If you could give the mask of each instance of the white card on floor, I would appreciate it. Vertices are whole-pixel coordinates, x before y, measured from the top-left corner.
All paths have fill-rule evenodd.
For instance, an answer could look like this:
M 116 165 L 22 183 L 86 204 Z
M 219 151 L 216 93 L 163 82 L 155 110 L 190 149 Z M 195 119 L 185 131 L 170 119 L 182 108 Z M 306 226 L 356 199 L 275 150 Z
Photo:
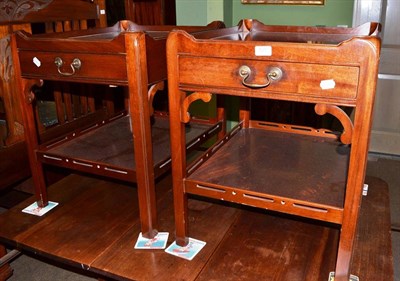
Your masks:
M 159 232 L 154 238 L 150 239 L 146 238 L 142 236 L 142 233 L 139 233 L 139 236 L 135 245 L 135 249 L 165 249 L 167 242 L 169 234 L 168 232 Z
M 45 214 L 58 205 L 58 203 L 56 202 L 49 201 L 47 206 L 43 207 L 39 207 L 36 202 L 33 203 L 24 209 L 23 208 L 22 212 L 38 216 L 41 216 Z
M 174 241 L 165 251 L 170 254 L 176 256 L 189 260 L 192 260 L 201 250 L 206 244 L 206 242 L 205 242 L 191 238 L 189 238 L 189 242 L 187 246 L 182 247 L 177 245 Z

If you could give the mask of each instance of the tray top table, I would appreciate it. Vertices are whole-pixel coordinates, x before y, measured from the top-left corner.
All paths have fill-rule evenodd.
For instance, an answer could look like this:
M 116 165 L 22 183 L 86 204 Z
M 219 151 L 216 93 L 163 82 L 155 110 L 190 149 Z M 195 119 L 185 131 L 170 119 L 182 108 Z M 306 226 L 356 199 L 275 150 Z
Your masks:
M 189 194 L 261 208 L 335 224 L 341 227 L 335 275 L 335 281 L 348 281 L 364 181 L 380 52 L 379 23 L 368 23 L 356 28 L 276 26 L 268 26 L 256 20 L 243 20 L 235 27 L 215 31 L 213 38 L 195 38 L 183 31 L 174 31 L 168 36 L 167 51 L 171 135 L 174 134 L 171 142 L 177 243 L 182 246 L 188 243 L 187 199 Z M 191 101 L 205 98 L 211 95 L 239 97 L 241 103 L 238 110 L 239 124 L 203 154 L 198 161 L 188 165 L 184 151 L 185 141 L 184 127 L 192 121 L 186 114 Z M 280 100 L 313 104 L 317 115 L 331 114 L 339 121 L 344 130 L 338 134 L 326 129 L 306 127 L 293 124 L 281 124 L 252 119 L 252 102 L 261 99 Z M 351 107 L 354 111 L 354 118 L 350 118 L 341 107 Z
M 152 101 L 157 91 L 163 88 L 166 77 L 166 60 L 165 47 L 167 34 L 177 26 L 140 26 L 128 21 L 121 21 L 111 27 L 96 29 L 39 35 L 31 35 L 19 31 L 13 37 L 13 57 L 17 67 L 16 73 L 21 79 L 21 89 L 24 124 L 26 139 L 36 195 L 40 206 L 46 205 L 48 201 L 45 180 L 43 174 L 43 164 L 50 164 L 101 176 L 137 183 L 143 233 L 144 237 L 153 237 L 157 234 L 154 184 L 155 178 L 169 169 L 170 165 L 169 152 L 169 131 L 166 116 L 152 127 L 151 120 L 157 116 L 153 114 Z M 40 143 L 34 121 L 35 115 L 33 108 L 35 98 L 34 87 L 40 86 L 44 80 L 98 84 L 114 86 L 122 86 L 127 88 L 126 113 L 113 116 L 102 121 L 83 126 L 59 139 L 44 143 Z M 208 126 L 204 124 L 197 127 L 193 126 L 187 130 L 193 141 L 189 141 L 187 146 L 193 149 L 220 129 L 212 130 L 212 126 L 221 127 L 213 123 Z M 214 22 L 206 26 L 179 26 L 192 34 L 202 34 L 224 26 L 222 22 Z

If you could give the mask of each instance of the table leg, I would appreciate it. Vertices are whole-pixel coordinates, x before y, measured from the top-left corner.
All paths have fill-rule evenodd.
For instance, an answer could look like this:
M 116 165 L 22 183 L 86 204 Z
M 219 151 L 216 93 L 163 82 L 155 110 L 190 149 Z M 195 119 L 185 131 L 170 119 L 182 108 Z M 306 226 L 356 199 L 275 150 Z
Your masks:
M 7 263 L 0 267 L 0 281 L 4 281 L 6 280 L 12 275 L 13 271 L 13 270 L 9 264 Z M 7 252 L 4 246 L 2 245 L 0 245 L 0 257 L 6 256 Z

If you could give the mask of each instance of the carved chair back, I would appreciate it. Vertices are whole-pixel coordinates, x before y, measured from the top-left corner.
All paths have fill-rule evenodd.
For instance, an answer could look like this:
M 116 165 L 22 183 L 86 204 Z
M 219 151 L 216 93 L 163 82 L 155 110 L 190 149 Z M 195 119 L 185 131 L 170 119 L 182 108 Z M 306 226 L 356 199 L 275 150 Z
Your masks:
M 0 0 L 0 136 L 0 190 L 28 177 L 30 173 L 24 139 L 24 130 L 20 105 L 21 101 L 17 92 L 18 87 L 13 65 L 10 36 L 14 31 L 21 30 L 31 33 L 41 33 L 60 32 L 85 29 L 92 27 L 105 27 L 107 23 L 105 8 L 105 0 Z M 42 124 L 44 118 L 49 118 L 37 112 L 38 127 L 42 137 L 51 138 L 63 133 L 65 123 L 95 110 L 95 100 L 87 96 L 80 97 L 76 94 L 71 93 L 71 89 L 64 85 L 49 84 L 48 102 L 52 106 L 41 111 L 45 113 L 56 112 L 51 120 L 56 120 L 55 125 L 50 129 Z M 81 93 L 81 85 L 77 90 Z M 107 102 L 109 108 L 112 102 Z M 40 100 L 37 104 L 44 102 Z
M 107 25 L 105 12 L 105 0 L 88 0 L 76 1 L 54 0 L 2 0 L 2 7 L 0 11 L 0 70 L 1 74 L 0 83 L 0 134 L 0 147 L 9 146 L 24 140 L 22 121 L 18 96 L 15 92 L 17 88 L 14 73 L 13 62 L 11 57 L 10 34 L 17 30 L 24 30 L 31 33 L 44 33 L 63 32 L 73 30 L 81 30 L 93 27 L 103 27 Z M 55 106 L 55 116 L 53 121 L 42 120 L 49 117 L 38 115 L 38 125 L 40 131 L 44 133 L 46 125 L 53 123 L 60 125 L 87 113 L 95 110 L 94 105 L 95 101 L 87 97 L 83 98 L 71 93 L 69 85 L 58 85 L 48 91 L 52 92 L 48 98 Z M 50 109 L 46 109 L 42 103 L 43 112 L 47 114 Z M 77 89 L 78 93 L 82 92 L 81 89 Z

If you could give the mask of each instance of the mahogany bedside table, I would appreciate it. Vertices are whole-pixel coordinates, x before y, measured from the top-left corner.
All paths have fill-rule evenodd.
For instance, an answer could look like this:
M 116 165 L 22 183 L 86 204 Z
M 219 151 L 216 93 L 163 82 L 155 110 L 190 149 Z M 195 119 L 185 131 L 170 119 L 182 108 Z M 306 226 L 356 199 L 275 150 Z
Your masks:
M 168 36 L 167 50 L 172 160 L 177 245 L 185 246 L 188 241 L 187 198 L 190 194 L 262 208 L 339 225 L 341 229 L 335 273 L 335 281 L 349 281 L 349 269 L 354 243 L 364 181 L 380 51 L 379 24 L 371 22 L 356 28 L 334 28 L 279 26 L 267 26 L 255 20 L 242 20 L 238 26 L 219 30 L 214 38 L 197 39 L 182 31 L 174 31 Z M 240 97 L 239 123 L 218 142 L 209 149 L 194 163 L 186 164 L 184 127 L 191 119 L 186 113 L 192 100 L 209 99 L 211 95 Z M 315 104 L 316 115 L 331 114 L 339 120 L 344 129 L 340 134 L 328 130 L 256 120 L 252 120 L 251 103 L 259 99 L 273 99 Z M 342 107 L 354 108 L 354 121 L 346 114 Z

